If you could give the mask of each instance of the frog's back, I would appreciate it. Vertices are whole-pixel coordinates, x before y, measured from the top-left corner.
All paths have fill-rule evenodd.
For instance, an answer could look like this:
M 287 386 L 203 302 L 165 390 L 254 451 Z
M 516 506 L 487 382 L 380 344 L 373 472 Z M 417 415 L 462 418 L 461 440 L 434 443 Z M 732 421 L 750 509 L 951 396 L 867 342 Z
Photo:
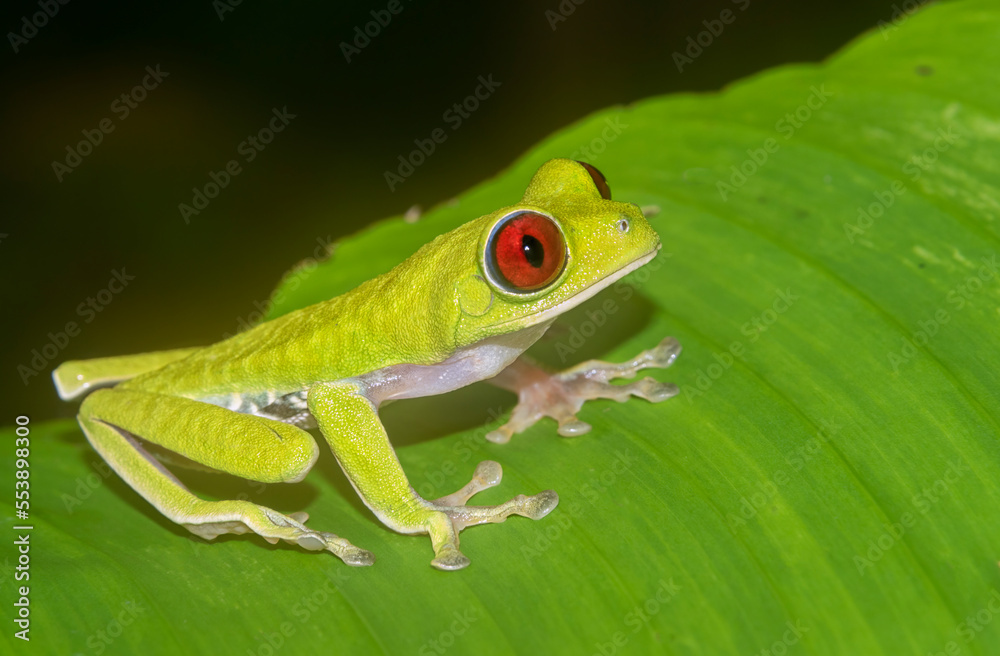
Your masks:
M 344 323 L 340 318 L 341 296 L 263 323 L 249 330 L 212 345 L 199 349 L 182 359 L 123 383 L 122 387 L 196 398 L 242 393 L 270 391 L 281 394 L 301 389 L 321 377 L 341 378 L 351 375 L 356 366 L 342 348 L 324 349 L 317 342 Z M 345 343 L 350 341 L 350 330 L 339 335 Z
M 305 390 L 318 382 L 330 382 L 401 364 L 434 364 L 442 361 L 456 350 L 456 329 L 462 316 L 455 294 L 455 283 L 476 273 L 476 235 L 482 228 L 483 216 L 435 239 L 388 273 L 372 279 L 342 295 L 261 324 L 245 332 L 203 348 L 103 359 L 122 371 L 106 376 L 104 364 L 95 365 L 102 379 L 92 386 L 80 381 L 80 371 L 93 361 L 72 361 L 58 368 L 56 380 L 63 398 L 73 398 L 94 387 L 116 384 L 124 388 L 188 397 L 231 407 L 238 403 L 234 395 L 260 402 Z
M 264 394 L 280 396 L 305 389 L 317 382 L 328 382 L 359 375 L 401 363 L 432 364 L 445 358 L 454 348 L 452 331 L 440 328 L 448 319 L 423 310 L 433 303 L 405 271 L 405 262 L 393 272 L 370 280 L 346 294 L 279 317 L 216 344 L 195 351 L 186 357 L 122 383 L 123 387 L 201 399 L 236 394 Z

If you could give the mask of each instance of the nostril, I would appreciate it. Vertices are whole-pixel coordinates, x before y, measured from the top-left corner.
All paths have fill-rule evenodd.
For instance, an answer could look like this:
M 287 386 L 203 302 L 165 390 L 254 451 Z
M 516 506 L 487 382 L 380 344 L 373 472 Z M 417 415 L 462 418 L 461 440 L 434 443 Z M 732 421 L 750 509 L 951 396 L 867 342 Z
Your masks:
M 628 232 L 630 227 L 629 221 L 625 218 L 621 218 L 617 223 L 617 228 L 620 233 L 624 234 Z

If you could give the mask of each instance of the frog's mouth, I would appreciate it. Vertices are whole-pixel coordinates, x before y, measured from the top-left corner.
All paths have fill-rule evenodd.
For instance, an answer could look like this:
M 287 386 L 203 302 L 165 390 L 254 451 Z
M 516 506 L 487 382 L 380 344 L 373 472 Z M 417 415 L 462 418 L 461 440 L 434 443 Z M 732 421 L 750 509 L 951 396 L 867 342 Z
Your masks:
M 651 261 L 663 245 L 659 242 L 654 249 L 611 273 L 589 287 L 562 301 L 556 305 L 529 318 L 524 327 L 530 327 L 544 322 L 553 320 L 558 316 L 576 306 L 591 298 L 615 282 Z M 524 319 L 515 319 L 504 322 L 498 326 L 510 324 Z

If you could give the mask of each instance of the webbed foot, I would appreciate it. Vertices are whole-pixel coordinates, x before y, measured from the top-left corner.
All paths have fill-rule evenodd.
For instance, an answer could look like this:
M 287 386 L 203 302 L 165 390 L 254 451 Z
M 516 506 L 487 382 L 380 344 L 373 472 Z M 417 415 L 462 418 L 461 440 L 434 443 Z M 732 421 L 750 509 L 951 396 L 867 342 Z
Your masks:
M 328 532 L 315 531 L 305 526 L 304 522 L 308 520 L 308 513 L 300 512 L 284 515 L 269 508 L 244 501 L 224 501 L 220 502 L 202 502 L 208 504 L 223 504 L 206 511 L 216 516 L 227 516 L 227 519 L 200 523 L 183 523 L 185 527 L 200 537 L 210 540 L 222 534 L 231 533 L 235 534 L 256 533 L 273 545 L 282 540 L 312 551 L 328 550 L 350 566 L 369 566 L 375 562 L 374 555 L 369 551 L 356 547 L 347 540 Z
M 486 435 L 487 440 L 497 443 L 507 443 L 515 433 L 523 431 L 545 416 L 555 419 L 559 424 L 558 433 L 566 438 L 589 432 L 591 426 L 577 418 L 576 414 L 587 400 L 603 398 L 624 402 L 634 395 L 655 403 L 676 395 L 679 391 L 676 385 L 657 381 L 649 377 L 623 385 L 616 385 L 609 382 L 618 378 L 633 378 L 640 369 L 670 367 L 682 348 L 675 338 L 667 337 L 656 347 L 644 351 L 626 363 L 610 363 L 597 360 L 586 361 L 559 373 L 550 373 L 536 366 L 518 362 L 511 366 L 513 373 L 504 372 L 508 379 L 503 386 L 516 388 L 519 395 L 519 401 L 507 423 Z
M 478 465 L 471 481 L 455 493 L 427 502 L 427 509 L 433 511 L 428 520 L 428 528 L 435 554 L 431 565 L 442 570 L 452 570 L 461 569 L 469 565 L 470 561 L 459 549 L 459 531 L 476 524 L 504 522 L 509 515 L 519 515 L 535 520 L 543 518 L 557 506 L 559 499 L 555 491 L 547 490 L 532 496 L 520 495 L 504 503 L 494 506 L 470 506 L 465 504 L 476 494 L 499 484 L 502 478 L 502 469 L 499 463 L 492 461 L 483 461 Z

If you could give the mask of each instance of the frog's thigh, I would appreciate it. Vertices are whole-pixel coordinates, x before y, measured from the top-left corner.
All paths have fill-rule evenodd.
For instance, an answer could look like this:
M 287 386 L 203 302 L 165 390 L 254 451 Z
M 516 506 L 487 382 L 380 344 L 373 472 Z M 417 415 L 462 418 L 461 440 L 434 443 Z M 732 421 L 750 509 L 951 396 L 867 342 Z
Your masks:
M 214 406 L 182 398 L 131 390 L 110 389 L 98 391 L 87 397 L 80 409 L 79 420 L 91 444 L 127 483 L 169 519 L 209 540 L 223 533 L 245 533 L 251 530 L 274 544 L 280 539 L 313 550 L 329 550 L 350 565 L 371 565 L 374 561 L 372 554 L 331 533 L 314 531 L 304 526 L 305 512 L 286 515 L 245 500 L 205 501 L 195 496 L 144 449 L 136 437 L 165 447 L 203 464 L 232 474 L 265 482 L 293 482 L 302 479 L 314 463 L 318 453 L 318 447 L 310 435 L 301 429 L 269 419 L 242 415 Z
M 168 449 L 205 466 L 240 477 L 267 483 L 296 482 L 303 479 L 318 457 L 318 446 L 307 432 L 294 426 L 270 419 L 241 414 L 216 406 L 185 398 L 133 390 L 112 389 L 96 391 L 85 400 L 80 410 L 81 423 L 87 422 L 90 429 L 97 422 L 125 431 L 112 430 L 117 438 L 104 442 L 106 447 L 115 445 L 111 460 L 123 449 L 139 454 L 143 459 L 150 459 L 133 436 Z M 149 463 L 162 469 L 157 461 Z M 103 452 L 99 444 L 94 447 Z
M 318 456 L 318 448 L 311 436 L 301 429 L 270 420 L 243 415 L 218 407 L 184 398 L 131 390 L 110 389 L 96 391 L 86 398 L 81 406 L 78 419 L 90 443 L 123 480 L 168 518 L 179 524 L 192 525 L 241 521 L 269 526 L 272 518 L 258 517 L 254 523 L 250 515 L 260 515 L 262 508 L 245 501 L 208 502 L 197 497 L 144 448 L 136 438 L 159 445 L 212 468 L 242 477 L 265 482 L 293 482 L 304 477 Z M 220 529 L 208 531 L 203 537 L 224 532 L 242 532 L 246 529 L 225 530 L 220 523 Z

